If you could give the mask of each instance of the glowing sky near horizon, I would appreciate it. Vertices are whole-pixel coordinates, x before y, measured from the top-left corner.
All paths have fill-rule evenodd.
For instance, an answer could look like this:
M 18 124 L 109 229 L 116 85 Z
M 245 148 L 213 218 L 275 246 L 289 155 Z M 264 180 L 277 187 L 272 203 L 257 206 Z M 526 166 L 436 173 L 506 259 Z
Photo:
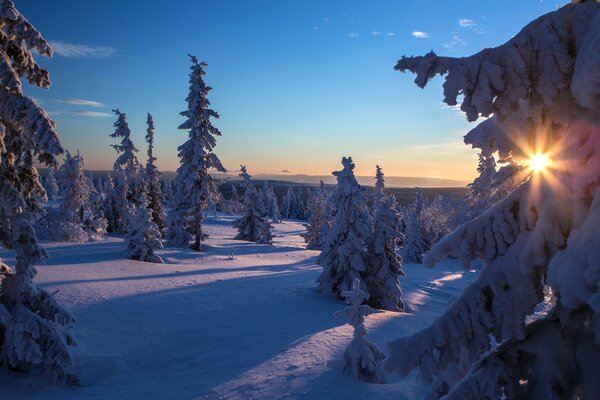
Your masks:
M 38 59 L 50 72 L 53 84 L 49 91 L 26 87 L 26 93 L 35 97 L 54 118 L 64 146 L 73 151 L 80 149 L 88 169 L 110 169 L 116 153 L 110 148 L 114 117 L 110 110 L 117 107 L 127 114 L 141 161 L 145 161 L 145 124 L 147 111 L 153 114 L 156 127 L 156 153 L 160 170 L 174 170 L 178 167 L 177 148 L 186 138 L 185 132 L 177 130 L 188 90 L 189 52 L 208 62 L 206 82 L 214 88 L 210 95 L 212 106 L 222 117 L 214 123 L 223 133 L 215 150 L 227 168 L 234 170 L 245 163 L 251 173 L 278 173 L 327 174 L 340 168 L 341 156 L 352 155 L 358 175 L 373 175 L 376 163 L 382 166 L 387 176 L 415 176 L 470 180 L 476 175 L 476 152 L 462 143 L 462 137 L 472 126 L 455 110 L 442 105 L 441 79 L 437 79 L 424 90 L 415 87 L 412 76 L 393 71 L 394 64 L 403 55 L 422 55 L 432 49 L 441 55 L 465 56 L 505 42 L 531 20 L 555 8 L 555 3 L 533 0 L 511 0 L 502 2 L 389 0 L 364 1 L 310 0 L 235 0 L 212 1 L 180 0 L 171 4 L 152 0 L 104 1 L 61 0 L 28 2 L 16 0 L 17 7 L 55 47 L 55 57 L 50 60 Z

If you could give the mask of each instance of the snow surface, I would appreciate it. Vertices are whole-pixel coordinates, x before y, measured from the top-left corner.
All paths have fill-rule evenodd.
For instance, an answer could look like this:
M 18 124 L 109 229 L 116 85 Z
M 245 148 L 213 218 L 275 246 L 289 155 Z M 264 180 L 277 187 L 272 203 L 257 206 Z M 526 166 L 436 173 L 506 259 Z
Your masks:
M 120 238 L 110 237 L 103 241 L 84 243 L 43 243 L 52 258 L 38 268 L 37 284 L 48 290 L 77 317 L 73 331 L 79 344 L 73 351 L 76 375 L 81 379 L 82 388 L 57 387 L 16 374 L 0 376 L 0 399 L 84 400 L 89 399 L 352 399 L 375 398 L 389 399 L 422 398 L 427 392 L 427 387 L 416 382 L 413 374 L 403 380 L 385 384 L 366 384 L 345 375 L 337 369 L 341 355 L 352 338 L 352 327 L 332 314 L 346 306 L 343 302 L 315 291 L 315 280 L 322 269 L 315 264 L 317 251 L 305 250 L 301 234 L 305 229 L 301 222 L 289 221 L 276 225 L 274 246 L 234 240 L 236 232 L 231 223 L 236 217 L 207 218 L 205 228 L 210 235 L 202 253 L 172 248 L 158 251 L 167 264 L 154 264 L 127 259 L 126 246 Z M 405 300 L 412 313 L 379 312 L 366 318 L 369 340 L 386 352 L 388 341 L 420 330 L 444 310 L 448 302 L 477 274 L 473 271 L 462 271 L 455 260 L 447 259 L 434 269 L 426 269 L 415 264 L 405 264 L 406 277 L 401 281 Z M 14 253 L 2 249 L 0 256 L 11 265 Z

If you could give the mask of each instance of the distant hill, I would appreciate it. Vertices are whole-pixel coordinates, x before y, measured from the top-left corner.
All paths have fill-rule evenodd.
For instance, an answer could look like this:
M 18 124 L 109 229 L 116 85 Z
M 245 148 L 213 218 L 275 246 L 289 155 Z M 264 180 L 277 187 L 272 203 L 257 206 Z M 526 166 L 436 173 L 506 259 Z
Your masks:
M 385 176 L 386 187 L 393 188 L 412 188 L 418 186 L 424 188 L 437 188 L 464 187 L 470 182 L 457 180 L 438 178 L 414 177 L 405 177 Z M 332 175 L 314 175 L 292 174 L 255 174 L 252 179 L 261 180 L 275 181 L 283 183 L 287 182 L 297 184 L 306 185 L 319 184 L 322 179 L 325 184 L 335 184 L 337 179 Z M 374 186 L 374 176 L 357 176 L 358 183 L 364 186 Z M 213 176 L 221 179 L 238 180 L 237 175 L 233 174 L 213 173 Z M 94 178 L 104 178 L 109 171 L 105 170 L 91 171 Z M 175 178 L 176 173 L 172 171 L 164 171 L 161 178 L 171 180 Z M 40 169 L 40 175 L 45 176 L 47 171 L 44 169 Z
M 412 188 L 417 186 L 425 188 L 452 187 L 464 187 L 470 182 L 457 180 L 438 178 L 412 177 L 405 177 L 385 176 L 386 187 L 395 188 L 408 187 Z M 319 184 L 322 179 L 325 184 L 335 184 L 337 179 L 332 175 L 314 175 L 292 174 L 255 174 L 252 179 L 259 180 L 263 180 L 294 183 L 299 184 Z M 358 183 L 364 186 L 374 186 L 374 176 L 357 176 Z M 237 175 L 216 173 L 212 175 L 224 179 L 238 180 Z M 164 172 L 162 176 L 166 179 L 171 179 L 175 176 L 175 172 Z

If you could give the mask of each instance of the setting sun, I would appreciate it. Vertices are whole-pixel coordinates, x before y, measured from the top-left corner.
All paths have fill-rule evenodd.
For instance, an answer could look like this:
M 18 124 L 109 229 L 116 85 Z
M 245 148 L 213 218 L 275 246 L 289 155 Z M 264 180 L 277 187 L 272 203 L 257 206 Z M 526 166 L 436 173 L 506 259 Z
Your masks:
M 551 163 L 551 161 L 547 154 L 534 154 L 529 161 L 529 167 L 535 172 L 542 171 L 546 169 Z

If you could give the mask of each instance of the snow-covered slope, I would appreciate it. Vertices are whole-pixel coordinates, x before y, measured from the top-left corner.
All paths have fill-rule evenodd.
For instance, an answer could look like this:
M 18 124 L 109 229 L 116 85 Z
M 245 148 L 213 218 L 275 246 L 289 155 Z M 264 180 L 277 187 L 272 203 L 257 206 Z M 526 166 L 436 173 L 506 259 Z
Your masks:
M 74 351 L 75 372 L 82 382 L 81 388 L 56 387 L 16 375 L 0 377 L 0 399 L 86 400 L 91 399 L 257 399 L 302 398 L 306 399 L 421 398 L 426 389 L 411 379 L 383 385 L 367 384 L 354 380 L 335 369 L 335 363 L 352 337 L 352 328 L 332 315 L 345 306 L 342 302 L 316 292 L 314 282 L 320 271 L 314 260 L 319 252 L 304 250 L 302 223 L 289 221 L 275 226 L 275 246 L 232 240 L 235 235 L 230 216 L 207 220 L 206 228 L 210 236 L 202 253 L 170 248 L 158 251 L 167 264 L 144 263 L 127 259 L 124 242 L 117 238 L 83 244 L 45 243 L 51 258 L 39 271 L 37 282 L 50 291 L 78 317 L 73 329 L 79 345 Z M 387 341 L 422 328 L 445 308 L 446 304 L 476 273 L 460 270 L 455 261 L 448 260 L 432 271 L 413 264 L 404 265 L 408 276 L 402 282 L 405 298 L 413 313 L 380 312 L 367 318 L 368 338 L 385 350 Z M 14 255 L 2 250 L 0 256 L 10 260 Z

